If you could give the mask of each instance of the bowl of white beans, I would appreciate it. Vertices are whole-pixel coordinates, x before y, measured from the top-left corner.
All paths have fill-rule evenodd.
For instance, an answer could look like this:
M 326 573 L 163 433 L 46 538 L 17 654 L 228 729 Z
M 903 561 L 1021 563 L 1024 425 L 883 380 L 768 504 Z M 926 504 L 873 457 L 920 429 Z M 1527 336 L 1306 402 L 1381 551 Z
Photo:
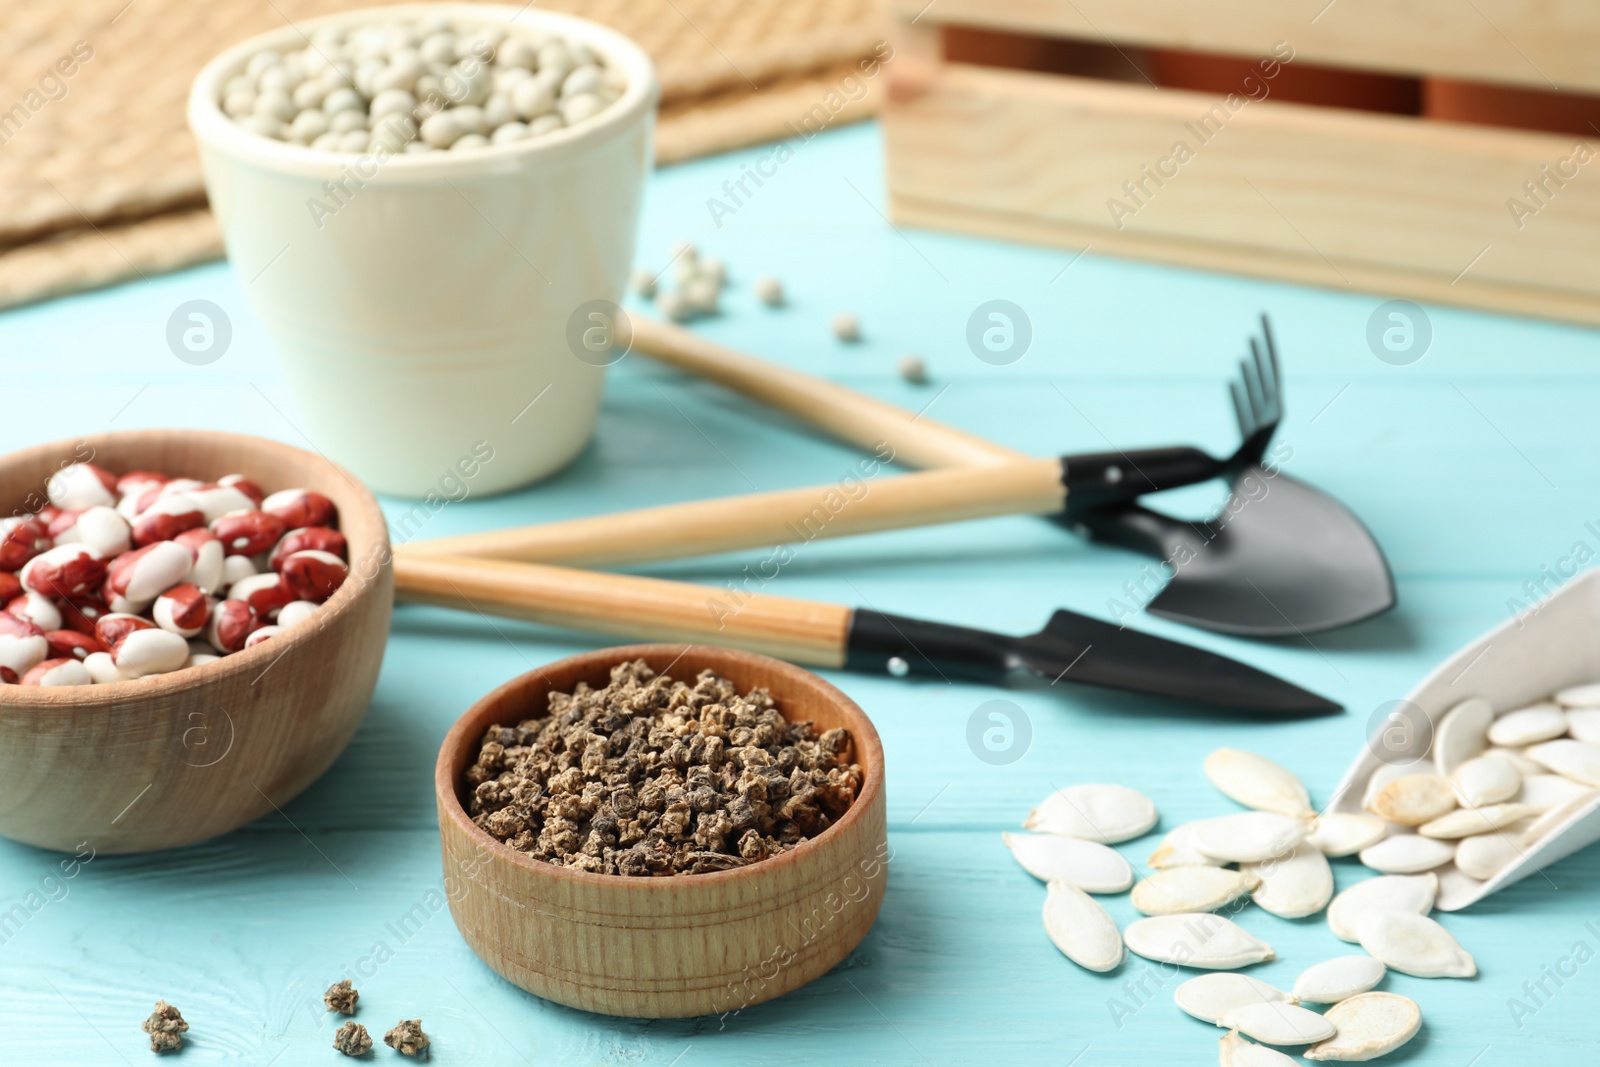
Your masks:
M 469 4 L 418 4 L 359 10 L 287 26 L 244 42 L 216 57 L 197 76 L 189 97 L 188 120 L 198 140 L 210 201 L 251 305 L 272 340 L 310 438 L 379 492 L 423 497 L 476 445 L 487 441 L 498 457 L 473 482 L 485 495 L 527 485 L 560 469 L 583 449 L 595 429 L 605 361 L 582 358 L 568 338 L 587 308 L 620 301 L 631 261 L 659 91 L 650 59 L 634 42 L 594 22 L 532 8 Z

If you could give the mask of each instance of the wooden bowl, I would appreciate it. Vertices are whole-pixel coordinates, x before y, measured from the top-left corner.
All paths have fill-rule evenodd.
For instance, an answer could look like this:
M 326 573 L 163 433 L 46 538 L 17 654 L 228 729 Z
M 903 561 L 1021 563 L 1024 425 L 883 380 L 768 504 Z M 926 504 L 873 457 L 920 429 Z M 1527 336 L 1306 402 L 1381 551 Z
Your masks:
M 455 724 L 442 745 L 435 776 L 447 896 L 456 924 L 470 947 L 499 975 L 541 997 L 588 1011 L 631 1017 L 683 1017 L 733 1011 L 780 996 L 825 973 L 852 951 L 871 927 L 882 901 L 890 856 L 886 835 L 882 747 L 867 715 L 839 690 L 808 671 L 766 656 L 708 646 L 649 644 L 600 650 L 571 657 L 519 677 L 484 697 Z M 639 658 L 683 681 L 710 667 L 744 690 L 765 685 L 787 718 L 849 729 L 865 781 L 855 803 L 837 823 L 789 851 L 740 869 L 706 874 L 637 878 L 581 872 L 541 862 L 498 841 L 473 824 L 464 806 L 462 779 L 489 725 L 510 725 L 545 713 L 547 693 L 570 690 L 579 680 L 601 688 L 615 664 Z
M 271 440 L 209 431 L 154 430 L 112 433 L 46 445 L 0 457 L 0 501 L 5 511 L 37 509 L 48 475 L 69 462 L 91 461 L 116 473 L 145 469 L 206 479 L 242 472 L 268 491 L 303 486 L 333 499 L 349 544 L 351 567 L 347 581 L 311 620 L 259 645 L 200 667 L 109 685 L 46 688 L 0 685 L 0 835 L 51 849 L 72 850 L 86 842 L 99 853 L 130 853 L 181 846 L 220 835 L 286 803 L 324 772 L 347 744 L 371 699 L 387 639 L 393 588 L 386 523 L 374 498 L 345 471 L 319 456 Z

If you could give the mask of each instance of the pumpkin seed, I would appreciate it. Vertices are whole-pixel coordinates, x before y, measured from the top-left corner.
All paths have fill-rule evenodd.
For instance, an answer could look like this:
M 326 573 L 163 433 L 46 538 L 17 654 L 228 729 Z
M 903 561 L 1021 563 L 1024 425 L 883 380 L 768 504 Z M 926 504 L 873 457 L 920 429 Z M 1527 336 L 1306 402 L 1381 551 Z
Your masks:
M 1059 950 L 1075 963 L 1091 971 L 1107 972 L 1120 965 L 1124 957 L 1123 945 L 1114 920 L 1100 904 L 1081 890 L 1063 881 L 1053 881 L 1048 884 L 1043 913 L 1043 921 L 1047 934 Z
M 1470 698 L 1451 708 L 1440 720 L 1435 731 L 1432 756 L 1438 774 L 1449 776 L 1463 763 L 1480 755 L 1487 746 L 1487 732 L 1494 720 L 1493 710 L 1486 700 Z
M 1319 817 L 1306 840 L 1320 849 L 1328 857 L 1339 857 L 1351 855 L 1382 840 L 1388 832 L 1387 824 L 1375 816 L 1363 813 L 1326 813 Z
M 1404 911 L 1384 911 L 1371 914 L 1361 921 L 1358 928 L 1359 942 L 1364 949 L 1392 969 L 1417 977 L 1473 977 L 1477 972 L 1475 961 L 1443 926 L 1428 917 Z
M 1520 788 L 1522 776 L 1508 760 L 1478 757 L 1462 763 L 1450 777 L 1461 804 L 1473 807 L 1504 802 L 1515 796 Z
M 1428 764 L 1419 760 L 1408 764 L 1381 763 L 1370 775 L 1363 795 L 1362 808 L 1369 808 L 1383 788 L 1396 779 L 1412 773 L 1419 773 L 1427 768 Z
M 1248 811 L 1219 817 L 1204 821 L 1195 832 L 1194 843 L 1200 852 L 1214 859 L 1226 862 L 1257 862 L 1286 854 L 1306 838 L 1307 821 L 1271 812 Z
M 1360 922 L 1369 915 L 1377 912 L 1395 910 L 1424 915 L 1431 911 L 1437 896 L 1439 881 L 1434 872 L 1418 876 L 1384 875 L 1362 881 L 1338 893 L 1328 905 L 1327 918 L 1330 929 L 1337 938 L 1352 943 L 1359 941 L 1357 932 Z
M 1559 739 L 1536 744 L 1525 751 L 1528 757 L 1551 771 L 1591 786 L 1600 786 L 1600 744 L 1567 739 Z
M 1158 870 L 1182 866 L 1202 865 L 1219 866 L 1221 862 L 1206 856 L 1194 846 L 1194 836 L 1203 822 L 1197 821 L 1178 825 L 1167 833 L 1158 847 L 1147 859 L 1146 863 L 1150 868 Z
M 1530 759 L 1519 749 L 1493 747 L 1485 751 L 1484 756 L 1488 758 L 1502 759 L 1507 761 L 1525 777 L 1529 775 L 1544 773 L 1545 769 L 1539 764 Z
M 1088 893 L 1120 893 L 1133 884 L 1133 871 L 1127 860 L 1114 850 L 1102 844 L 1059 835 L 1007 833 L 1001 834 L 1004 842 L 1020 865 L 1035 877 L 1047 882 L 1061 879 Z
M 1438 774 L 1423 773 L 1402 776 L 1388 783 L 1367 806 L 1367 810 L 1388 822 L 1406 826 L 1418 826 L 1442 815 L 1456 807 L 1456 797 L 1449 780 Z
M 1303 971 L 1296 980 L 1293 993 L 1297 1001 L 1327 1004 L 1335 1004 L 1376 987 L 1386 974 L 1386 968 L 1382 961 L 1363 955 L 1347 955 L 1324 961 Z
M 1555 695 L 1555 701 L 1566 707 L 1577 708 L 1593 708 L 1600 707 L 1600 683 L 1592 683 L 1568 688 L 1558 691 Z
M 1152 801 L 1141 793 L 1123 786 L 1110 784 L 1086 784 L 1067 787 L 1052 794 L 1029 814 L 1023 825 L 1025 829 L 1068 836 L 1108 844 L 1114 844 L 1141 836 L 1155 825 L 1159 815 Z
M 1571 738 L 1584 742 L 1600 743 L 1600 707 L 1567 708 L 1568 733 Z
M 1518 803 L 1504 803 L 1475 808 L 1461 808 L 1426 824 L 1418 829 L 1422 836 L 1443 840 L 1454 840 L 1478 834 L 1498 831 L 1537 813 L 1536 809 Z
M 1219 972 L 1199 976 L 1181 983 L 1174 993 L 1175 1004 L 1184 1012 L 1203 1021 L 1215 1024 L 1224 1015 L 1242 1006 L 1265 1002 L 1293 1003 L 1294 996 L 1253 977 L 1237 973 Z
M 1461 909 L 1478 896 L 1483 884 L 1480 880 L 1468 876 L 1453 865 L 1441 869 L 1438 873 L 1440 885 L 1437 904 L 1440 911 L 1453 911 Z
M 1488 739 L 1497 746 L 1519 747 L 1558 737 L 1566 733 L 1568 727 L 1565 712 L 1557 703 L 1539 703 L 1504 713 L 1489 727 Z
M 1316 813 L 1311 806 L 1307 789 L 1294 773 L 1255 753 L 1221 747 L 1206 757 L 1203 767 L 1207 778 L 1225 795 L 1248 808 L 1298 817 L 1311 817 Z
M 1526 828 L 1518 839 L 1519 846 L 1526 848 L 1536 843 L 1580 812 L 1591 809 L 1600 799 L 1600 790 L 1590 790 L 1544 812 Z
M 1336 1031 L 1335 1026 L 1322 1015 L 1294 1004 L 1271 1002 L 1263 1002 L 1239 1007 L 1223 1016 L 1218 1024 L 1238 1031 L 1265 1044 L 1282 1046 L 1305 1045 L 1332 1037 Z
M 1465 838 L 1458 845 L 1455 861 L 1457 868 L 1469 877 L 1485 881 L 1520 856 L 1521 852 L 1511 834 L 1503 833 L 1488 833 Z
M 1308 1061 L 1365 1061 L 1380 1057 L 1404 1045 L 1419 1032 L 1421 1024 L 1420 1008 L 1411 998 L 1387 992 L 1367 992 L 1340 1002 L 1329 1009 L 1326 1016 L 1337 1029 L 1335 1036 L 1314 1046 L 1302 1053 Z
M 1450 861 L 1454 854 L 1454 842 L 1425 837 L 1415 834 L 1399 834 L 1361 851 L 1358 858 L 1364 865 L 1387 874 L 1416 874 L 1432 870 Z
M 1143 918 L 1130 924 L 1124 933 L 1124 942 L 1129 950 L 1148 959 L 1202 969 L 1228 970 L 1274 959 L 1275 955 L 1270 945 L 1258 939 L 1230 920 L 1210 913 L 1190 913 Z
M 1253 874 L 1219 867 L 1198 865 L 1175 867 L 1159 870 L 1134 885 L 1130 901 L 1135 909 L 1146 915 L 1164 915 L 1214 911 L 1256 889 L 1260 884 L 1260 878 Z
M 1287 855 L 1258 864 L 1245 865 L 1241 871 L 1258 876 L 1261 885 L 1251 893 L 1253 901 L 1264 910 L 1284 918 L 1300 918 L 1318 913 L 1329 903 L 1334 891 L 1333 873 L 1327 859 L 1321 851 L 1310 843 L 1302 843 Z
M 1576 797 L 1593 791 L 1592 787 L 1560 775 L 1541 773 L 1524 777 L 1516 802 L 1542 812 L 1565 803 Z
M 1219 1039 L 1219 1060 L 1221 1067 L 1298 1067 L 1296 1060 L 1276 1050 L 1242 1040 L 1237 1031 L 1230 1030 Z

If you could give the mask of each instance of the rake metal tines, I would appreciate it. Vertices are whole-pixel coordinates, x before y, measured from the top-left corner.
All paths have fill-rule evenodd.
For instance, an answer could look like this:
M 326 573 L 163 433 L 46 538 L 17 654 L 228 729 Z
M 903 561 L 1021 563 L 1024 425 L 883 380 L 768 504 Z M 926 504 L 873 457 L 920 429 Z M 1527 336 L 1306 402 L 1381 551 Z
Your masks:
M 1242 442 L 1229 465 L 1237 470 L 1260 463 L 1282 417 L 1281 378 L 1278 358 L 1268 316 L 1261 314 L 1261 336 L 1249 338 L 1250 357 L 1240 361 L 1240 377 L 1230 384 L 1230 395 L 1240 430 Z

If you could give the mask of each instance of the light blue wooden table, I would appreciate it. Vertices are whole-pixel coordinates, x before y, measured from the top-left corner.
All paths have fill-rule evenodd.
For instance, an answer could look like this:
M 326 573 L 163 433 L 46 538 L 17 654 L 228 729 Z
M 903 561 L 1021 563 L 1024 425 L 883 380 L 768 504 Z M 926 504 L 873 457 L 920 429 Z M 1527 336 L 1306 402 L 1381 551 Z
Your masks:
M 1219 744 L 1255 749 L 1294 768 L 1325 801 L 1380 703 L 1400 696 L 1449 651 L 1508 615 L 1508 603 L 1582 543 L 1600 549 L 1594 412 L 1600 409 L 1600 337 L 1591 331 L 1431 307 L 1432 348 L 1406 367 L 1377 360 L 1364 339 L 1376 299 L 893 228 L 884 221 L 879 131 L 866 125 L 817 137 L 719 228 L 705 205 L 756 151 L 662 170 L 649 187 L 639 260 L 660 267 L 680 237 L 728 260 L 735 286 L 708 335 L 839 381 L 1035 454 L 1184 441 L 1227 450 L 1234 438 L 1223 386 L 1259 310 L 1274 314 L 1288 374 L 1287 469 L 1348 501 L 1388 550 L 1401 600 L 1392 615 L 1309 641 L 1250 644 L 1146 619 L 1139 625 L 1244 658 L 1346 703 L 1347 714 L 1314 721 L 1260 722 L 1060 686 L 1009 691 L 830 674 L 874 716 L 886 746 L 892 860 L 887 899 L 874 931 L 842 966 L 799 992 L 725 1020 L 638 1022 L 595 1017 L 538 1001 L 499 979 L 468 951 L 446 913 L 414 910 L 441 881 L 431 767 L 445 729 L 481 693 L 532 666 L 605 641 L 414 607 L 399 610 L 374 705 L 349 749 L 324 779 L 285 809 L 223 839 L 171 854 L 94 860 L 71 882 L 50 881 L 58 856 L 0 841 L 0 913 L 40 889 L 47 902 L 0 942 L 0 1063 L 142 1064 L 150 1055 L 137 1025 L 159 995 L 179 1005 L 192 1025 L 183 1064 L 336 1062 L 319 991 L 348 970 L 363 993 L 361 1019 L 378 1035 L 401 1016 L 421 1016 L 443 1064 L 1076 1064 L 1086 1067 L 1214 1063 L 1217 1031 L 1176 1011 L 1169 978 L 1136 959 L 1111 976 L 1091 976 L 1060 957 L 1039 926 L 1043 888 L 1013 865 L 998 836 L 1054 787 L 1084 780 L 1126 782 L 1156 799 L 1163 826 L 1232 809 L 1201 777 L 1200 759 Z M 221 264 L 0 315 L 0 450 L 107 428 L 222 427 L 302 443 L 273 357 L 232 270 Z M 597 440 L 570 470 L 532 492 L 449 505 L 427 525 L 431 536 L 706 496 L 837 480 L 856 456 L 710 387 L 630 358 L 613 371 Z M 1575 945 L 1600 950 L 1600 851 L 1589 850 L 1447 922 L 1482 968 L 1476 981 L 1388 979 L 1423 1007 L 1425 1032 L 1391 1062 L 1479 1067 L 1594 1063 L 1600 963 L 1573 964 Z M 1062 606 L 1102 614 L 1143 560 L 1075 541 L 1039 521 L 1017 518 L 808 546 L 767 590 L 1021 632 Z M 1281 959 L 1250 972 L 1285 987 L 1304 965 L 1347 951 L 1319 918 L 1291 923 L 1248 908 L 1239 921 L 1275 944 Z M 207 368 L 179 363 L 163 340 L 170 310 L 193 297 L 221 304 L 236 330 L 230 351 Z M 979 362 L 963 341 L 968 313 L 991 297 L 1022 305 L 1036 335 L 1026 358 L 1003 368 Z M 996 696 L 1015 701 L 1032 725 L 1028 751 L 1009 766 L 982 762 L 966 743 L 969 716 Z M 761 553 L 655 569 L 715 584 Z M 792 305 L 774 312 L 753 300 L 749 280 L 768 271 L 786 281 Z M 834 344 L 826 323 L 841 308 L 862 316 L 865 344 Z M 932 385 L 902 384 L 893 365 L 908 350 L 928 359 Z M 1154 835 L 1121 847 L 1136 864 L 1153 848 Z M 1341 887 L 1364 875 L 1350 860 L 1337 862 Z M 1106 899 L 1121 923 L 1134 917 L 1125 896 Z

